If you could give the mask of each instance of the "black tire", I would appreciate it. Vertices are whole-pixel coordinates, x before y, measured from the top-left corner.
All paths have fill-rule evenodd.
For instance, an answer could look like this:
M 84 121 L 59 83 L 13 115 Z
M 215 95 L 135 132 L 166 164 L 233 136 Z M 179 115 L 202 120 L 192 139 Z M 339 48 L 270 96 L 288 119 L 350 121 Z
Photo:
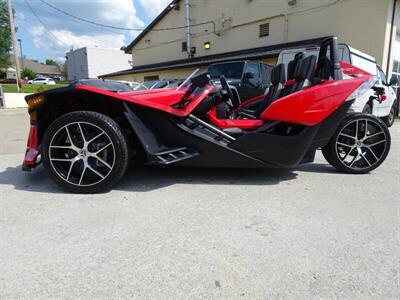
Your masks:
M 42 156 L 43 164 L 50 178 L 58 184 L 62 188 L 70 192 L 87 194 L 105 192 L 110 190 L 120 179 L 126 171 L 129 161 L 129 151 L 127 141 L 121 129 L 117 123 L 107 116 L 96 112 L 86 111 L 78 111 L 63 115 L 57 119 L 49 126 L 44 135 L 42 143 Z M 51 143 L 58 140 L 65 145 L 55 146 Z M 79 169 L 83 169 L 78 183 L 78 180 Z M 91 139 L 86 137 L 93 131 Z M 63 153 L 56 153 L 53 151 L 63 151 Z M 61 154 L 61 157 L 54 157 Z M 65 150 L 61 147 L 69 148 Z M 77 160 L 72 163 L 72 159 Z M 65 173 L 68 168 L 68 174 Z M 99 137 L 93 138 L 94 135 Z M 74 179 L 75 172 L 77 175 Z M 97 134 L 94 130 L 98 130 Z M 65 162 L 65 166 L 61 164 Z
M 383 122 L 388 126 L 386 127 L 390 127 L 394 124 L 396 116 L 396 110 L 397 104 L 395 101 L 391 108 L 390 112 L 388 116 L 384 117 L 381 118 Z
M 345 173 L 356 174 L 362 174 L 367 173 L 375 169 L 383 163 L 389 153 L 391 142 L 390 132 L 381 119 L 369 114 L 355 114 L 345 118 L 327 145 L 321 148 L 323 155 L 328 162 L 337 169 Z M 356 126 L 358 128 L 353 130 L 358 133 L 357 140 L 353 137 L 351 133 L 346 132 L 347 128 L 349 130 Z M 352 160 L 349 162 L 345 161 L 348 157 Z M 368 135 L 369 132 L 375 130 L 371 135 Z
M 367 103 L 364 107 L 362 113 L 365 114 L 372 114 L 372 108 L 371 104 Z

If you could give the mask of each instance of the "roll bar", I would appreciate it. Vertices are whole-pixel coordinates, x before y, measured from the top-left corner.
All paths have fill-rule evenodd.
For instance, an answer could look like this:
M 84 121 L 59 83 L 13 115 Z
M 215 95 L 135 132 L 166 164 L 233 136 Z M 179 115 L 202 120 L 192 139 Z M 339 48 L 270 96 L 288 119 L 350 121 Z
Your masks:
M 330 61 L 330 73 L 331 77 L 335 80 L 341 80 L 343 77 L 341 67 L 340 68 L 339 55 L 338 44 L 337 37 L 329 37 L 321 42 L 318 61 L 319 61 L 321 57 L 327 56 L 328 49 L 329 49 L 330 55 L 329 59 Z

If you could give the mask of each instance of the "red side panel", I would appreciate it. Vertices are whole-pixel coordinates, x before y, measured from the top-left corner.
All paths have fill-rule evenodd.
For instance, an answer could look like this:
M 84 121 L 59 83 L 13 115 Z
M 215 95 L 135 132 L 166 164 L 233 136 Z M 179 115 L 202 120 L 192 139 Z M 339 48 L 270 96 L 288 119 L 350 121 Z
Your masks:
M 239 128 L 245 130 L 257 129 L 258 128 L 262 126 L 265 122 L 262 120 L 240 119 L 233 119 L 235 120 L 227 119 L 218 119 L 216 116 L 216 111 L 217 110 L 213 109 L 209 112 L 209 117 L 211 122 L 218 127 L 222 129 L 233 128 Z
M 321 122 L 340 106 L 341 106 L 348 96 L 371 76 L 368 76 L 363 76 L 352 79 L 341 80 L 337 81 L 327 81 L 323 83 L 292 94 L 282 98 L 272 103 L 262 114 L 260 118 L 265 120 L 278 121 L 282 121 L 290 123 L 313 126 Z
M 93 87 L 79 84 L 74 87 L 78 90 L 83 90 L 87 91 L 112 97 L 113 98 L 129 102 L 163 111 L 180 117 L 186 117 L 195 109 L 197 105 L 207 97 L 209 93 L 213 90 L 214 86 L 212 85 L 207 86 L 200 94 L 195 96 L 188 105 L 181 109 L 174 108 L 172 106 L 181 100 L 186 90 L 166 89 L 151 90 L 143 92 L 137 92 L 117 93 Z

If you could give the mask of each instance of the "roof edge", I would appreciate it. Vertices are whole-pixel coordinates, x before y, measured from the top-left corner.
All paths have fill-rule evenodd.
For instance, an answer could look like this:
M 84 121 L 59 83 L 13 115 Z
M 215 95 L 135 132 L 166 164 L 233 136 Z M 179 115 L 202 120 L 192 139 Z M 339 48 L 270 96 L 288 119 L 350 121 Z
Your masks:
M 181 1 L 179 0 L 172 0 L 168 5 L 152 22 L 124 49 L 125 53 L 129 53 L 136 44 L 149 32 L 150 32 L 153 27 L 170 11 L 174 8 L 173 5 Z
M 178 67 L 183 68 L 187 67 L 188 68 L 196 66 L 208 64 L 207 61 L 212 61 L 212 63 L 228 61 L 236 58 L 234 57 L 242 56 L 244 60 L 246 57 L 253 58 L 268 57 L 272 57 L 284 49 L 295 48 L 301 46 L 311 46 L 318 45 L 323 40 L 332 36 L 324 36 L 322 37 L 279 44 L 267 46 L 234 51 L 210 55 L 164 62 L 139 66 L 124 70 L 97 76 L 100 78 L 112 76 L 116 76 L 158 70 L 166 70 Z

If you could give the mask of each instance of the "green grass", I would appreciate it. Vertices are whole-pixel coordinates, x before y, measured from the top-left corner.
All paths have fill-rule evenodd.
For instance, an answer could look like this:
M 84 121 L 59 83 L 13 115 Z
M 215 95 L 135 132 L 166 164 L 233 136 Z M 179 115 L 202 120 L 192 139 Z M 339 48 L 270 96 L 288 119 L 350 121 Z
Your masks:
M 36 85 L 27 84 L 23 85 L 19 92 L 22 93 L 34 93 L 39 92 L 45 90 L 53 89 L 67 86 L 67 84 L 44 85 Z M 17 91 L 16 84 L 1 84 L 4 93 L 17 93 Z

